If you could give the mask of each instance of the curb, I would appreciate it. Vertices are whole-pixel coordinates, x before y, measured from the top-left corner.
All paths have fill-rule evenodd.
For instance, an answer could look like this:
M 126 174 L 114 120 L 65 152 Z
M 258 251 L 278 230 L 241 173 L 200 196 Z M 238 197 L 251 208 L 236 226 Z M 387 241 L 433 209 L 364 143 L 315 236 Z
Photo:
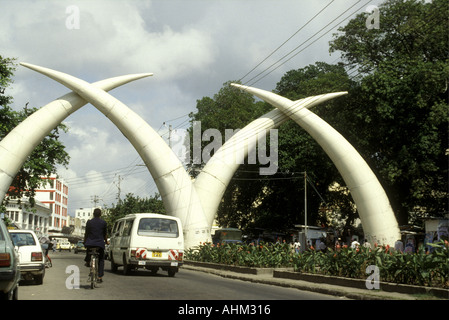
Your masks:
M 289 287 L 326 294 L 346 297 L 351 299 L 364 300 L 390 300 L 394 299 L 411 300 L 417 300 L 418 298 L 411 295 L 420 294 L 428 294 L 433 296 L 437 299 L 449 299 L 449 290 L 441 288 L 418 286 L 380 282 L 380 290 L 367 290 L 365 280 L 304 273 L 294 272 L 292 268 L 256 268 L 226 265 L 214 263 L 191 261 L 184 260 L 184 265 L 187 269 L 201 271 L 215 274 L 223 277 L 285 287 Z
M 274 278 L 279 278 L 308 281 L 316 283 L 323 283 L 340 286 L 362 289 L 366 289 L 366 280 L 360 279 L 355 279 L 322 275 L 301 273 L 297 272 L 274 270 L 273 275 Z M 380 290 L 387 292 L 406 294 L 412 295 L 415 294 L 429 294 L 439 298 L 449 299 L 449 290 L 443 288 L 419 286 L 384 282 L 379 282 Z

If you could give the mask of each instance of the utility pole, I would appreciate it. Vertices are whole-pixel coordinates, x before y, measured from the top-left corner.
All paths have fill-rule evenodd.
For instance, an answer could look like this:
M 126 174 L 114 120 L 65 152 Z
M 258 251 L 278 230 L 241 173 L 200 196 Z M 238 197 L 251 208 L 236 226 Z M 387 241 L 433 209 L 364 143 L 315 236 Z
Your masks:
M 170 150 L 172 146 L 171 145 L 171 141 L 172 129 L 172 125 L 169 125 L 169 144 Z
M 95 196 L 91 196 L 91 201 L 94 205 L 94 209 L 95 208 L 97 207 L 97 203 L 98 203 L 100 199 L 99 198 L 97 195 L 93 195 Z
M 305 170 L 304 172 L 304 200 L 305 206 L 304 204 L 305 218 L 305 240 L 306 244 L 305 244 L 307 247 L 307 238 L 308 240 L 307 234 L 308 236 L 307 229 L 307 174 Z
M 121 197 L 120 199 L 121 193 L 121 189 L 120 184 L 121 180 L 123 180 L 119 174 L 118 176 L 118 184 L 116 185 L 118 189 L 117 197 L 118 201 L 118 204 L 121 204 Z
M 168 140 L 168 144 L 171 149 L 171 138 L 172 132 L 173 128 L 172 130 L 172 125 L 169 125 L 168 128 L 168 135 L 169 133 Z M 167 126 L 165 122 L 164 121 L 163 124 L 166 128 Z

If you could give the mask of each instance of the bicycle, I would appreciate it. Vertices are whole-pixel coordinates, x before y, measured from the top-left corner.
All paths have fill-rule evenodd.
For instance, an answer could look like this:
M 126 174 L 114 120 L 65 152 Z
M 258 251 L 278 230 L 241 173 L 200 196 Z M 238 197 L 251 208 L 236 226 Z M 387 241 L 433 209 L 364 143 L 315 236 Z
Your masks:
M 52 246 L 52 244 L 44 243 L 45 244 L 41 244 L 42 250 L 43 248 L 44 259 L 44 263 L 46 268 L 48 268 L 52 267 L 52 262 L 48 254 L 48 253 Z
M 99 254 L 98 249 L 100 248 L 94 247 L 90 248 L 87 249 L 90 251 L 90 271 L 88 279 L 88 283 L 89 281 L 91 289 L 93 289 L 97 286 L 98 278 L 98 270 Z

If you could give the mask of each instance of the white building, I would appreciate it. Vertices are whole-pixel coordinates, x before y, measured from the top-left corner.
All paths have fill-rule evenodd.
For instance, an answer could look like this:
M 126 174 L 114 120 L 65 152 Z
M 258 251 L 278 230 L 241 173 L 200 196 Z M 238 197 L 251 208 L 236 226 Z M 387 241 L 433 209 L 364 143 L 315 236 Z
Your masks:
M 79 218 L 84 225 L 85 225 L 86 222 L 92 218 L 93 218 L 93 212 L 95 208 L 80 208 L 75 210 L 75 218 Z
M 42 203 L 48 205 L 51 211 L 51 216 L 49 228 L 50 233 L 54 232 L 55 233 L 61 232 L 63 227 L 69 226 L 68 219 L 68 186 L 63 180 L 52 174 L 50 178 L 42 177 L 42 179 L 47 180 L 47 184 L 43 186 L 39 189 L 35 190 L 35 199 L 38 200 Z
M 43 235 L 48 235 L 51 217 L 51 211 L 48 205 L 44 204 L 39 201 L 35 200 L 35 206 L 32 208 L 29 207 L 29 199 L 24 196 L 19 203 L 18 199 L 10 199 L 6 205 L 6 210 L 5 214 L 15 225 L 21 229 L 31 230 L 35 231 L 38 236 Z

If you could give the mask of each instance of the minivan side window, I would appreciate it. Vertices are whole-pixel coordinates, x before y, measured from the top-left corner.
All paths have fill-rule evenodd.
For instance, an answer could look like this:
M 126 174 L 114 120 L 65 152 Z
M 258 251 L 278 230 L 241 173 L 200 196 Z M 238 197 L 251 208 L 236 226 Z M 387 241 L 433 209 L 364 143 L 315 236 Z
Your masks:
M 129 236 L 131 233 L 131 231 L 134 220 L 126 220 L 125 223 L 123 230 L 122 236 Z
M 116 228 L 115 226 L 114 233 L 118 236 L 122 235 L 121 234 L 121 232 L 123 221 L 120 221 L 116 223 Z
M 142 218 L 139 223 L 137 234 L 139 235 L 146 236 L 160 237 L 177 238 L 179 235 L 178 225 L 176 220 L 161 218 Z

